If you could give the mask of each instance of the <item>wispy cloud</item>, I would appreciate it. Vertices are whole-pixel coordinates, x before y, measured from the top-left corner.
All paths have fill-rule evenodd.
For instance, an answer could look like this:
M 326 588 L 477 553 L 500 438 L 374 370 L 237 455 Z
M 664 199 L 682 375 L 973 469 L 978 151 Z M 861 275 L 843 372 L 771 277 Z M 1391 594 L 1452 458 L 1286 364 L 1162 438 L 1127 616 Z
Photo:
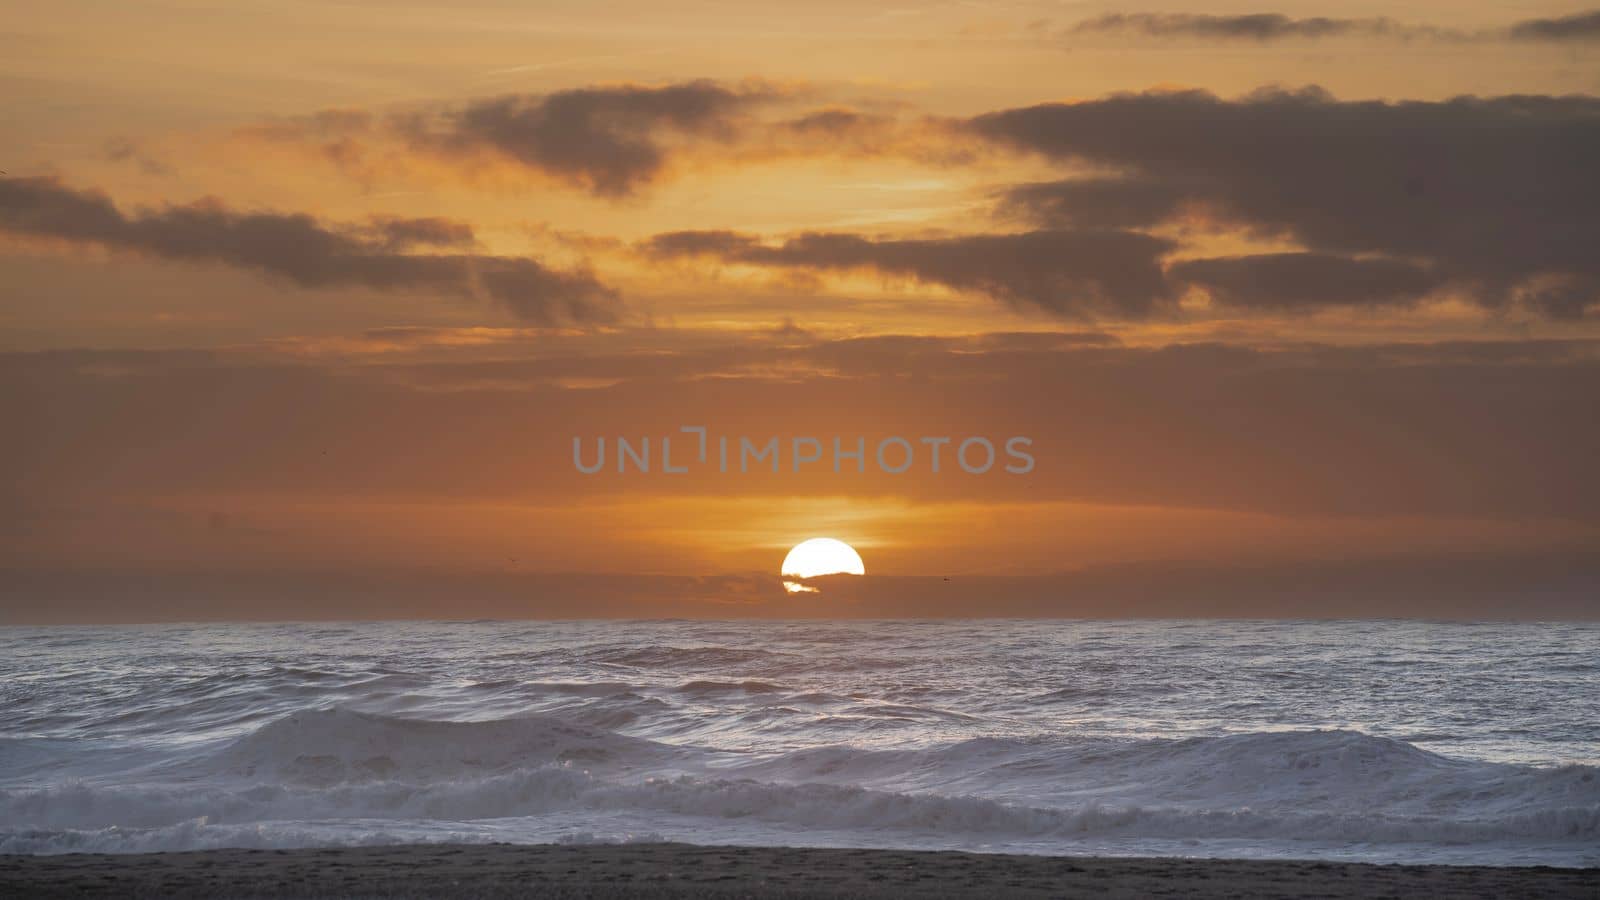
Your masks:
M 646 253 L 657 257 L 696 256 L 763 267 L 823 271 L 865 270 L 987 296 L 1021 307 L 1071 318 L 1146 318 L 1171 309 L 1171 294 L 1160 270 L 1159 259 L 1176 247 L 1171 241 L 1144 234 L 1109 230 L 1056 230 L 1006 234 L 984 234 L 914 239 L 879 238 L 847 233 L 806 233 L 775 243 L 765 243 L 752 236 L 724 231 L 681 232 L 657 235 L 642 246 Z
M 1386 17 L 1297 17 L 1275 12 L 1240 14 L 1172 13 L 1145 12 L 1108 14 L 1080 22 L 1068 28 L 1068 35 L 1117 34 L 1149 38 L 1268 42 L 1333 38 L 1364 38 L 1405 40 L 1488 41 L 1579 41 L 1600 40 L 1600 10 L 1561 17 L 1523 20 L 1502 28 L 1471 30 L 1436 25 L 1402 22 Z
M 215 200 L 124 213 L 105 194 L 71 188 L 52 178 L 0 179 L 0 233 L 96 245 L 175 261 L 222 264 L 261 272 L 307 288 L 359 286 L 381 290 L 429 291 L 500 302 L 521 319 L 538 324 L 611 322 L 616 317 L 616 294 L 587 272 L 553 270 L 533 259 L 460 252 L 474 243 L 471 227 L 442 219 L 375 218 L 359 225 L 328 225 L 304 213 L 238 212 Z

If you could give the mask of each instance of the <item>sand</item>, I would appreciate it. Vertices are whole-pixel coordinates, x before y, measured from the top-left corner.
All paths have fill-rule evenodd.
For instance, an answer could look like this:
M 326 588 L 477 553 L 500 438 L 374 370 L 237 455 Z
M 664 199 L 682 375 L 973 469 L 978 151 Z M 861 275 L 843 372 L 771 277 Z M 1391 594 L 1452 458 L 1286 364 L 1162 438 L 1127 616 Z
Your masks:
M 441 845 L 289 850 L 223 850 L 127 855 L 0 856 L 0 897 L 121 897 L 472 898 L 537 897 L 547 898 L 812 897 L 1241 897 L 1495 897 L 1499 896 L 1600 897 L 1600 869 L 1578 869 L 1376 865 L 1302 861 L 1078 858 L 878 850 L 711 847 L 673 844 L 579 846 Z

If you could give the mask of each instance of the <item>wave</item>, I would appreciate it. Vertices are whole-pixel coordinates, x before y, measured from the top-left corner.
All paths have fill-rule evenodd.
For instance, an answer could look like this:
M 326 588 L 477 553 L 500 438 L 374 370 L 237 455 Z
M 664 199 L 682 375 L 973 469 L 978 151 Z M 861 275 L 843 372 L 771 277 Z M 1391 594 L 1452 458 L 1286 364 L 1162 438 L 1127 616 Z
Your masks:
M 292 846 L 311 830 L 336 843 L 414 823 L 462 823 L 599 813 L 674 820 L 737 821 L 800 832 L 823 829 L 958 836 L 971 841 L 1107 838 L 1473 843 L 1516 840 L 1593 843 L 1600 838 L 1600 768 L 1582 765 L 1547 768 L 1449 758 L 1401 741 L 1350 731 L 1264 732 L 1174 740 L 1074 740 L 1053 735 L 977 739 L 922 748 L 880 749 L 836 744 L 759 757 L 649 740 L 557 715 L 454 722 L 399 718 L 335 708 L 302 711 L 277 719 L 236 740 L 183 750 L 131 777 L 85 774 L 0 791 L 0 852 L 55 852 L 76 848 L 198 847 L 223 838 L 266 842 L 229 846 Z M 35 767 L 60 743 L 9 741 L 5 750 Z M 344 834 L 327 824 L 360 819 L 389 824 Z
M 323 785 L 354 781 L 405 779 L 428 781 L 554 764 L 614 765 L 663 763 L 678 753 L 671 747 L 604 728 L 550 716 L 532 716 L 486 721 L 436 721 L 401 718 L 337 708 L 299 712 L 272 722 L 188 767 L 206 772 Z
M 9 793 L 0 798 L 0 812 L 14 827 L 0 833 L 0 852 L 54 840 L 62 844 L 110 820 L 122 829 L 221 827 L 317 820 L 465 821 L 544 816 L 574 811 L 643 812 L 799 829 L 850 829 L 883 832 L 906 831 L 976 839 L 1071 839 L 1118 837 L 1153 839 L 1282 839 L 1353 842 L 1474 842 L 1521 840 L 1593 842 L 1600 834 L 1600 811 L 1593 806 L 1558 806 L 1499 816 L 1406 815 L 1376 811 L 1349 813 L 1287 809 L 1191 809 L 1092 802 L 1062 807 L 1015 804 L 979 797 L 908 793 L 824 784 L 781 784 L 742 779 L 709 779 L 687 775 L 619 783 L 565 765 L 427 785 L 381 782 L 318 789 L 280 785 L 174 791 L 156 786 L 99 788 L 80 784 Z
M 1600 809 L 1600 768 L 1588 766 L 1537 767 L 1449 758 L 1400 741 L 1347 730 L 1255 733 L 1176 740 L 1110 741 L 1066 741 L 1049 735 L 1029 738 L 982 738 L 924 749 L 871 750 L 845 745 L 810 748 L 744 766 L 743 771 L 769 778 L 816 779 L 845 783 L 895 782 L 937 788 L 957 788 L 990 795 L 1041 796 L 1065 802 L 1110 798 L 1169 807 L 1215 808 L 1314 807 L 1332 810 L 1390 809 L 1423 814 L 1475 809 L 1519 812 L 1568 805 Z

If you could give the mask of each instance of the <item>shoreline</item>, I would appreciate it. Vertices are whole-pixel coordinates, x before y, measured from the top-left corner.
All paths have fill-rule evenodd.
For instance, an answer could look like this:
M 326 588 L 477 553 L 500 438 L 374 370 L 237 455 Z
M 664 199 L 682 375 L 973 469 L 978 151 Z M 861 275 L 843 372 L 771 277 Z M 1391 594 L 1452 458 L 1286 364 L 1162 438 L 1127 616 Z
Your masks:
M 1322 861 L 1029 856 L 945 851 L 719 846 L 654 843 L 615 845 L 417 844 L 343 848 L 229 849 L 133 854 L 0 855 L 0 897 L 185 897 L 404 898 L 438 897 L 655 898 L 752 895 L 793 898 L 1058 896 L 1135 897 L 1290 897 L 1427 896 L 1432 900 L 1513 895 L 1600 897 L 1600 869 L 1377 864 Z

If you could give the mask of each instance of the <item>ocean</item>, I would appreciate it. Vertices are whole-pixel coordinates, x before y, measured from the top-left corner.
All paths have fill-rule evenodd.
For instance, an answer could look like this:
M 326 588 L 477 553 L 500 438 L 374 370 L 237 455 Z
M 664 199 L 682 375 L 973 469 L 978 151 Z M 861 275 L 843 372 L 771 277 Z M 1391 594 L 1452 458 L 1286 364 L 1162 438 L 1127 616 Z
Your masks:
M 949 849 L 1056 854 L 1164 855 L 1490 864 L 1600 865 L 1600 624 L 1379 621 L 986 620 L 843 622 L 428 622 L 0 628 L 0 853 L 141 852 L 224 847 L 274 848 L 415 842 L 633 842 Z

